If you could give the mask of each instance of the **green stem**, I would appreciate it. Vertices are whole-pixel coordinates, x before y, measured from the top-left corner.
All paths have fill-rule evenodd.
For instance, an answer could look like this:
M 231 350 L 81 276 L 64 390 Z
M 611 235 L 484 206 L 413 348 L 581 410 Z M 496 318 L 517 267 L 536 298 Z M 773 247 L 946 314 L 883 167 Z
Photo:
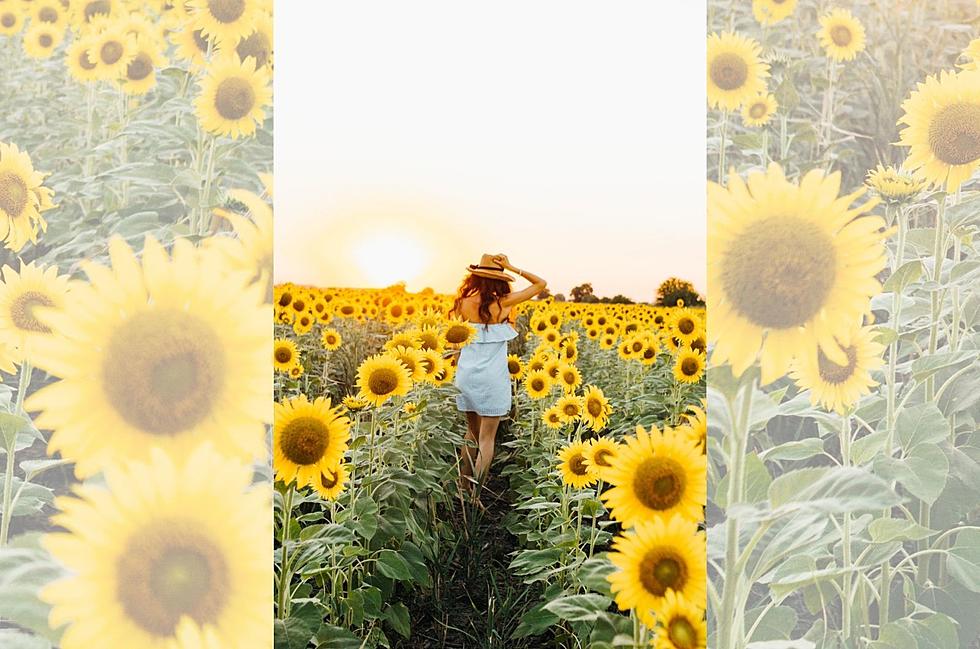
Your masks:
M 279 588 L 279 604 L 278 611 L 280 619 L 285 619 L 288 615 L 288 594 L 290 587 L 290 576 L 288 568 L 288 551 L 287 547 L 289 542 L 293 497 L 295 491 L 290 484 L 284 497 L 283 522 L 281 541 L 281 556 L 282 554 Z
M 851 597 L 853 575 L 850 570 L 852 564 L 851 547 L 851 519 L 849 511 L 843 514 L 842 553 L 842 559 L 844 571 L 843 580 L 842 607 L 842 634 L 845 646 L 851 636 L 852 619 L 851 621 L 852 612 Z M 842 462 L 845 467 L 850 465 L 850 444 L 851 440 L 850 417 L 845 415 L 842 426 L 840 442 L 841 446 Z
M 729 119 L 729 110 L 722 110 L 722 118 L 720 126 L 720 141 L 718 157 L 718 161 L 717 182 L 722 186 L 726 185 L 725 176 L 726 155 L 727 143 L 727 135 Z
M 13 476 L 15 468 L 16 444 L 16 434 L 6 450 L 6 466 L 4 475 L 3 496 L 3 509 L 0 513 L 0 547 L 6 546 L 12 515 L 11 509 L 13 500 Z M 23 402 L 31 380 L 32 366 L 30 362 L 26 360 L 21 365 L 18 378 L 18 389 L 13 414 L 26 416 L 23 410 Z

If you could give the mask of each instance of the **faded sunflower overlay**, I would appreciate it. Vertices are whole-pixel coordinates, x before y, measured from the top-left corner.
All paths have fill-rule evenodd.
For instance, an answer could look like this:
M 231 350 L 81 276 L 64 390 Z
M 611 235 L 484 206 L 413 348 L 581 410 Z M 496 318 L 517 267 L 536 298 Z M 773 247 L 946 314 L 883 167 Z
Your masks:
M 708 646 L 729 649 L 745 647 L 972 647 L 980 641 L 978 482 L 980 401 L 976 232 L 980 223 L 980 78 L 977 71 L 979 6 L 975 1 L 846 3 L 709 0 L 708 72 L 708 413 L 695 411 L 689 421 L 708 448 Z M 663 607 L 689 623 L 687 593 Z M 669 529 L 647 529 L 634 543 L 669 537 Z
M 0 425 L 2 444 L 0 511 L 0 647 L 248 648 L 272 645 L 271 484 L 269 359 L 272 261 L 271 148 L 272 3 L 237 0 L 174 2 L 127 0 L 1 0 L 0 5 L 3 110 L 0 114 Z
M 672 277 L 661 285 L 656 304 L 568 302 L 548 298 L 524 303 L 515 308 L 516 337 L 506 358 L 515 402 L 505 425 L 515 431 L 500 451 L 508 455 L 502 478 L 514 493 L 513 511 L 498 523 L 522 540 L 506 565 L 488 567 L 538 585 L 523 602 L 507 646 L 649 646 L 705 649 L 706 549 L 703 521 L 708 464 L 705 452 L 705 308 L 690 283 Z M 275 286 L 275 414 L 273 448 L 276 493 L 277 639 L 366 646 L 443 646 L 439 629 L 429 628 L 418 602 L 444 597 L 434 587 L 457 563 L 456 554 L 484 512 L 461 497 L 459 448 L 463 443 L 452 383 L 460 350 L 477 338 L 479 326 L 448 316 L 455 297 L 430 290 L 329 288 L 284 283 Z M 470 525 L 458 531 L 448 518 L 456 510 Z

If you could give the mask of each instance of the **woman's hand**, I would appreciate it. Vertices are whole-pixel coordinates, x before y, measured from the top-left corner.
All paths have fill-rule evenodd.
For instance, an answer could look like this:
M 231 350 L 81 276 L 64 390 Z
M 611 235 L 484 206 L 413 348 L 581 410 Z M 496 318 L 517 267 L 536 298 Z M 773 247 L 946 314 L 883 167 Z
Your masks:
M 492 257 L 492 260 L 503 268 L 510 270 L 515 270 L 509 261 L 508 257 L 503 254 L 497 254 Z

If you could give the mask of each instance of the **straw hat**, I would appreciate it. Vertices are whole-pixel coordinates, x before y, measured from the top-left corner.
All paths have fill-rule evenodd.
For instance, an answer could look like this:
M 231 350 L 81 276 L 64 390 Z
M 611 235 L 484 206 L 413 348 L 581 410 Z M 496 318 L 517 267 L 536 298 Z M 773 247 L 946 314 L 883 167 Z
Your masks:
M 510 282 L 514 281 L 513 277 L 504 272 L 503 266 L 493 260 L 493 255 L 487 254 L 483 254 L 478 265 L 468 265 L 467 270 L 471 273 L 478 276 Z

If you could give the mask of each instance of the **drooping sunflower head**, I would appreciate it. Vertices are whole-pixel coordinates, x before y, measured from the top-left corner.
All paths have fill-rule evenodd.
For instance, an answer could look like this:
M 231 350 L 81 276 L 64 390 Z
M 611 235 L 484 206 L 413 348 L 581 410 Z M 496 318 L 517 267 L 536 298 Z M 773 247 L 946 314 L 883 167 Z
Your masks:
M 596 481 L 596 477 L 589 469 L 586 459 L 586 454 L 588 450 L 588 446 L 585 442 L 577 441 L 566 446 L 558 453 L 559 467 L 564 483 L 576 488 L 582 488 L 592 484 Z
M 797 0 L 753 0 L 752 8 L 754 16 L 759 23 L 763 25 L 772 25 L 778 23 L 793 14 L 797 4 Z
M 267 327 L 269 312 L 263 305 L 259 289 L 228 269 L 219 258 L 204 253 L 185 240 L 175 242 L 172 258 L 158 242 L 148 237 L 144 242 L 141 261 L 120 237 L 108 242 L 112 269 L 91 263 L 82 266 L 94 283 L 74 282 L 62 309 L 46 310 L 43 322 L 52 332 L 32 343 L 34 364 L 60 379 L 36 391 L 25 404 L 30 411 L 42 411 L 36 418 L 38 425 L 52 430 L 48 451 L 75 461 L 78 476 L 92 475 L 115 458 L 143 458 L 154 445 L 177 454 L 210 440 L 229 454 L 251 460 L 263 453 L 264 424 L 255 418 L 255 402 L 269 402 Z
M 870 374 L 882 365 L 883 346 L 876 341 L 872 327 L 862 327 L 851 333 L 846 342 L 841 341 L 847 361 L 842 364 L 832 361 L 819 347 L 798 357 L 790 374 L 800 389 L 810 389 L 812 404 L 843 414 L 857 404 L 862 396 L 869 393 L 876 382 Z
M 98 59 L 91 53 L 97 39 L 93 36 L 76 38 L 66 50 L 66 63 L 71 76 L 77 81 L 83 83 L 90 83 L 98 80 L 100 76 L 98 69 Z
M 314 481 L 311 485 L 315 492 L 319 494 L 321 498 L 330 501 L 336 500 L 344 490 L 348 479 L 348 471 L 343 463 L 334 466 L 321 468 L 319 479 Z
M 341 406 L 331 407 L 331 399 L 320 397 L 311 402 L 302 394 L 297 397 L 276 404 L 273 434 L 273 461 L 277 479 L 288 485 L 295 479 L 298 486 L 315 485 L 320 478 L 321 470 L 325 468 L 334 468 L 341 460 L 346 451 L 350 436 L 350 420 L 342 414 Z
M 615 465 L 619 452 L 620 444 L 608 437 L 598 437 L 590 442 L 589 446 L 585 455 L 586 462 L 590 471 L 600 479 L 606 481 L 610 471 Z
M 169 38 L 175 45 L 174 55 L 178 58 L 188 62 L 191 70 L 196 72 L 206 68 L 211 57 L 217 58 L 226 53 L 226 48 L 222 48 L 222 43 L 215 39 L 206 37 L 200 29 L 195 29 L 186 24 L 182 29 L 170 33 Z
M 910 147 L 905 165 L 923 179 L 954 193 L 980 167 L 980 71 L 968 71 L 957 73 L 943 71 L 938 77 L 930 76 L 914 90 L 902 105 L 904 112 L 898 123 L 907 125 L 900 132 L 900 145 Z
M 200 125 L 208 132 L 233 138 L 250 137 L 255 133 L 257 125 L 265 120 L 265 109 L 272 102 L 271 75 L 267 68 L 256 68 L 255 59 L 250 57 L 242 61 L 233 55 L 221 55 L 209 64 L 207 75 L 200 82 L 200 92 L 194 104 Z
M 765 79 L 769 76 L 768 65 L 761 61 L 761 48 L 756 40 L 733 33 L 727 32 L 720 34 L 716 33 L 709 35 L 707 43 L 707 94 L 709 105 L 713 108 L 717 107 L 727 111 L 735 110 L 752 97 L 765 91 Z
M 616 486 L 602 494 L 602 498 L 611 509 L 611 516 L 628 528 L 637 522 L 655 517 L 668 517 L 676 512 L 691 520 L 700 520 L 706 499 L 706 459 L 690 441 L 673 429 L 666 427 L 662 433 L 654 426 L 649 433 L 638 425 L 635 436 L 628 437 L 607 477 L 608 481 Z
M 705 533 L 698 531 L 698 523 L 676 514 L 671 517 L 640 521 L 631 529 L 615 540 L 609 558 L 617 570 L 607 577 L 620 610 L 636 610 L 641 619 L 650 621 L 654 612 L 662 609 L 669 592 L 682 596 L 688 601 L 706 604 L 707 589 Z
M 852 60 L 865 48 L 865 30 L 860 21 L 847 9 L 835 8 L 820 18 L 821 28 L 818 32 L 820 43 L 826 52 L 828 57 L 837 62 Z
M 760 127 L 769 123 L 778 109 L 778 103 L 774 96 L 770 93 L 761 93 L 749 99 L 748 99 L 742 107 L 741 114 L 743 122 L 748 126 L 755 127 Z
M 359 396 L 379 407 L 390 398 L 407 394 L 412 384 L 411 375 L 408 368 L 400 361 L 387 355 L 376 355 L 365 360 L 358 369 L 358 376 L 357 385 L 360 392 Z
M 727 188 L 709 182 L 708 196 L 709 228 L 708 242 L 709 278 L 708 312 L 713 320 L 707 334 L 715 341 L 713 363 L 731 362 L 732 371 L 740 376 L 762 350 L 762 384 L 767 384 L 784 375 L 795 352 L 806 349 L 808 340 L 816 339 L 828 355 L 843 363 L 843 355 L 834 336 L 842 337 L 867 308 L 867 301 L 881 289 L 875 276 L 886 266 L 884 220 L 866 214 L 877 202 L 877 198 L 854 208 L 849 207 L 865 190 L 838 197 L 840 174 L 825 175 L 819 169 L 807 173 L 798 185 L 787 180 L 778 164 L 771 164 L 767 172 L 750 173 L 747 183 L 733 172 Z
M 237 55 L 242 61 L 249 57 L 254 58 L 258 67 L 271 67 L 273 58 L 273 36 L 274 32 L 271 18 L 266 12 L 260 12 L 256 20 L 255 27 L 249 35 L 242 37 L 235 49 Z
M 290 339 L 284 339 L 278 338 L 274 341 L 273 358 L 274 367 L 276 371 L 286 372 L 299 362 L 299 354 L 296 343 Z
M 892 166 L 884 167 L 880 164 L 874 169 L 868 171 L 865 182 L 866 186 L 873 191 L 885 202 L 895 204 L 905 203 L 914 200 L 926 187 L 928 183 L 903 169 Z

